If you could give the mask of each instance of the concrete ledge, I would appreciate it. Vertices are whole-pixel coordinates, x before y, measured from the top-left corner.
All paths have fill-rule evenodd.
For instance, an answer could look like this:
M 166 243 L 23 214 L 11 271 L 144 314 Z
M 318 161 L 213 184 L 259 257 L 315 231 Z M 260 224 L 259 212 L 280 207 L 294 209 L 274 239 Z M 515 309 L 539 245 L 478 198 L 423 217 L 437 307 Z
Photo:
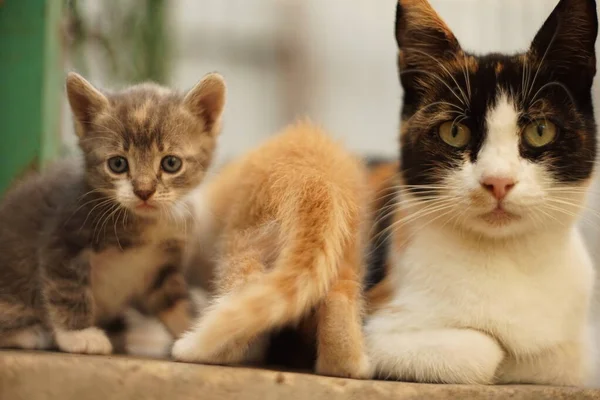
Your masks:
M 276 399 L 294 400 L 299 399 L 319 400 L 354 399 L 392 399 L 396 400 L 415 399 L 498 399 L 600 399 L 600 390 L 535 386 L 493 386 L 431 385 L 393 382 L 347 380 L 300 373 L 244 368 L 235 368 L 199 365 L 116 356 L 84 356 L 45 352 L 0 351 L 0 400 L 37 400 L 48 399 L 57 400 L 184 399 L 221 400 L 230 398 L 263 400 Z

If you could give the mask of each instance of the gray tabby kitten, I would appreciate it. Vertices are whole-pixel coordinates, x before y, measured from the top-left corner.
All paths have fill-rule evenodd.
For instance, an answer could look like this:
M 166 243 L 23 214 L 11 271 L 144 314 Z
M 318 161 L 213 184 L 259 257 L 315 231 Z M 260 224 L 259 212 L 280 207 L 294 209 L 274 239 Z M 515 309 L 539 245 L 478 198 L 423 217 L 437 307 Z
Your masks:
M 42 349 L 56 346 L 64 352 L 104 354 L 113 352 L 112 346 L 103 328 L 122 318 L 125 309 L 131 305 L 146 314 L 156 315 L 174 337 L 179 336 L 189 325 L 191 309 L 188 291 L 181 269 L 186 217 L 190 215 L 185 205 L 185 196 L 202 181 L 213 155 L 225 100 L 225 86 L 221 75 L 209 74 L 184 96 L 154 84 L 141 84 L 117 93 L 102 93 L 76 73 L 70 73 L 67 79 L 67 90 L 85 166 L 63 161 L 49 171 L 24 181 L 7 194 L 0 205 L 0 347 Z

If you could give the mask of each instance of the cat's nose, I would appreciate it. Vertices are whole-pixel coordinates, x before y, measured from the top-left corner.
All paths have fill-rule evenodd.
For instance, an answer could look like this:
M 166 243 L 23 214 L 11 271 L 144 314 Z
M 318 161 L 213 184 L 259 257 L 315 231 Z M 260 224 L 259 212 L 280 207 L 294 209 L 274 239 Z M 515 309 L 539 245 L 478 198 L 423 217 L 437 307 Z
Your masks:
M 151 196 L 155 193 L 155 189 L 135 189 L 134 192 L 135 195 L 139 198 L 144 201 L 146 201 L 151 198 Z
M 491 177 L 486 177 L 480 182 L 483 188 L 490 192 L 498 200 L 502 200 L 515 185 L 515 181 L 511 178 L 493 176 Z

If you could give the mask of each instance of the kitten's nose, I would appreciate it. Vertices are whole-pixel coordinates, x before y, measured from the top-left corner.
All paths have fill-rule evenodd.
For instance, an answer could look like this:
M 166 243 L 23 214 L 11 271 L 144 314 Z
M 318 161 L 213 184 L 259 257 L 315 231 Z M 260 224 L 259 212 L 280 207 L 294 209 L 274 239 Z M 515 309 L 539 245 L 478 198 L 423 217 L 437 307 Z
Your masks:
M 482 187 L 494 195 L 497 200 L 502 200 L 507 194 L 515 185 L 515 181 L 511 178 L 501 177 L 485 177 L 481 182 Z
M 144 201 L 146 201 L 155 193 L 155 189 L 135 189 L 134 192 L 135 195 L 139 198 Z

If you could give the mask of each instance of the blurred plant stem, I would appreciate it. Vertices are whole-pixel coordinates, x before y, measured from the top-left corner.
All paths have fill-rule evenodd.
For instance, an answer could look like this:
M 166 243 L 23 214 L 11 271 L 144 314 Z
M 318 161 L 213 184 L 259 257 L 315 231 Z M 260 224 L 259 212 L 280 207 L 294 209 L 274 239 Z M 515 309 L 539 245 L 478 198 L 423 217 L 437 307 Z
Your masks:
M 70 39 L 69 48 L 74 67 L 83 74 L 89 75 L 90 71 L 100 69 L 101 74 L 106 74 L 107 79 L 121 84 L 151 80 L 160 83 L 168 83 L 169 71 L 170 50 L 166 14 L 166 0 L 104 0 L 100 2 L 88 0 L 66 0 L 68 16 L 68 28 Z M 92 65 L 97 62 L 101 65 Z

